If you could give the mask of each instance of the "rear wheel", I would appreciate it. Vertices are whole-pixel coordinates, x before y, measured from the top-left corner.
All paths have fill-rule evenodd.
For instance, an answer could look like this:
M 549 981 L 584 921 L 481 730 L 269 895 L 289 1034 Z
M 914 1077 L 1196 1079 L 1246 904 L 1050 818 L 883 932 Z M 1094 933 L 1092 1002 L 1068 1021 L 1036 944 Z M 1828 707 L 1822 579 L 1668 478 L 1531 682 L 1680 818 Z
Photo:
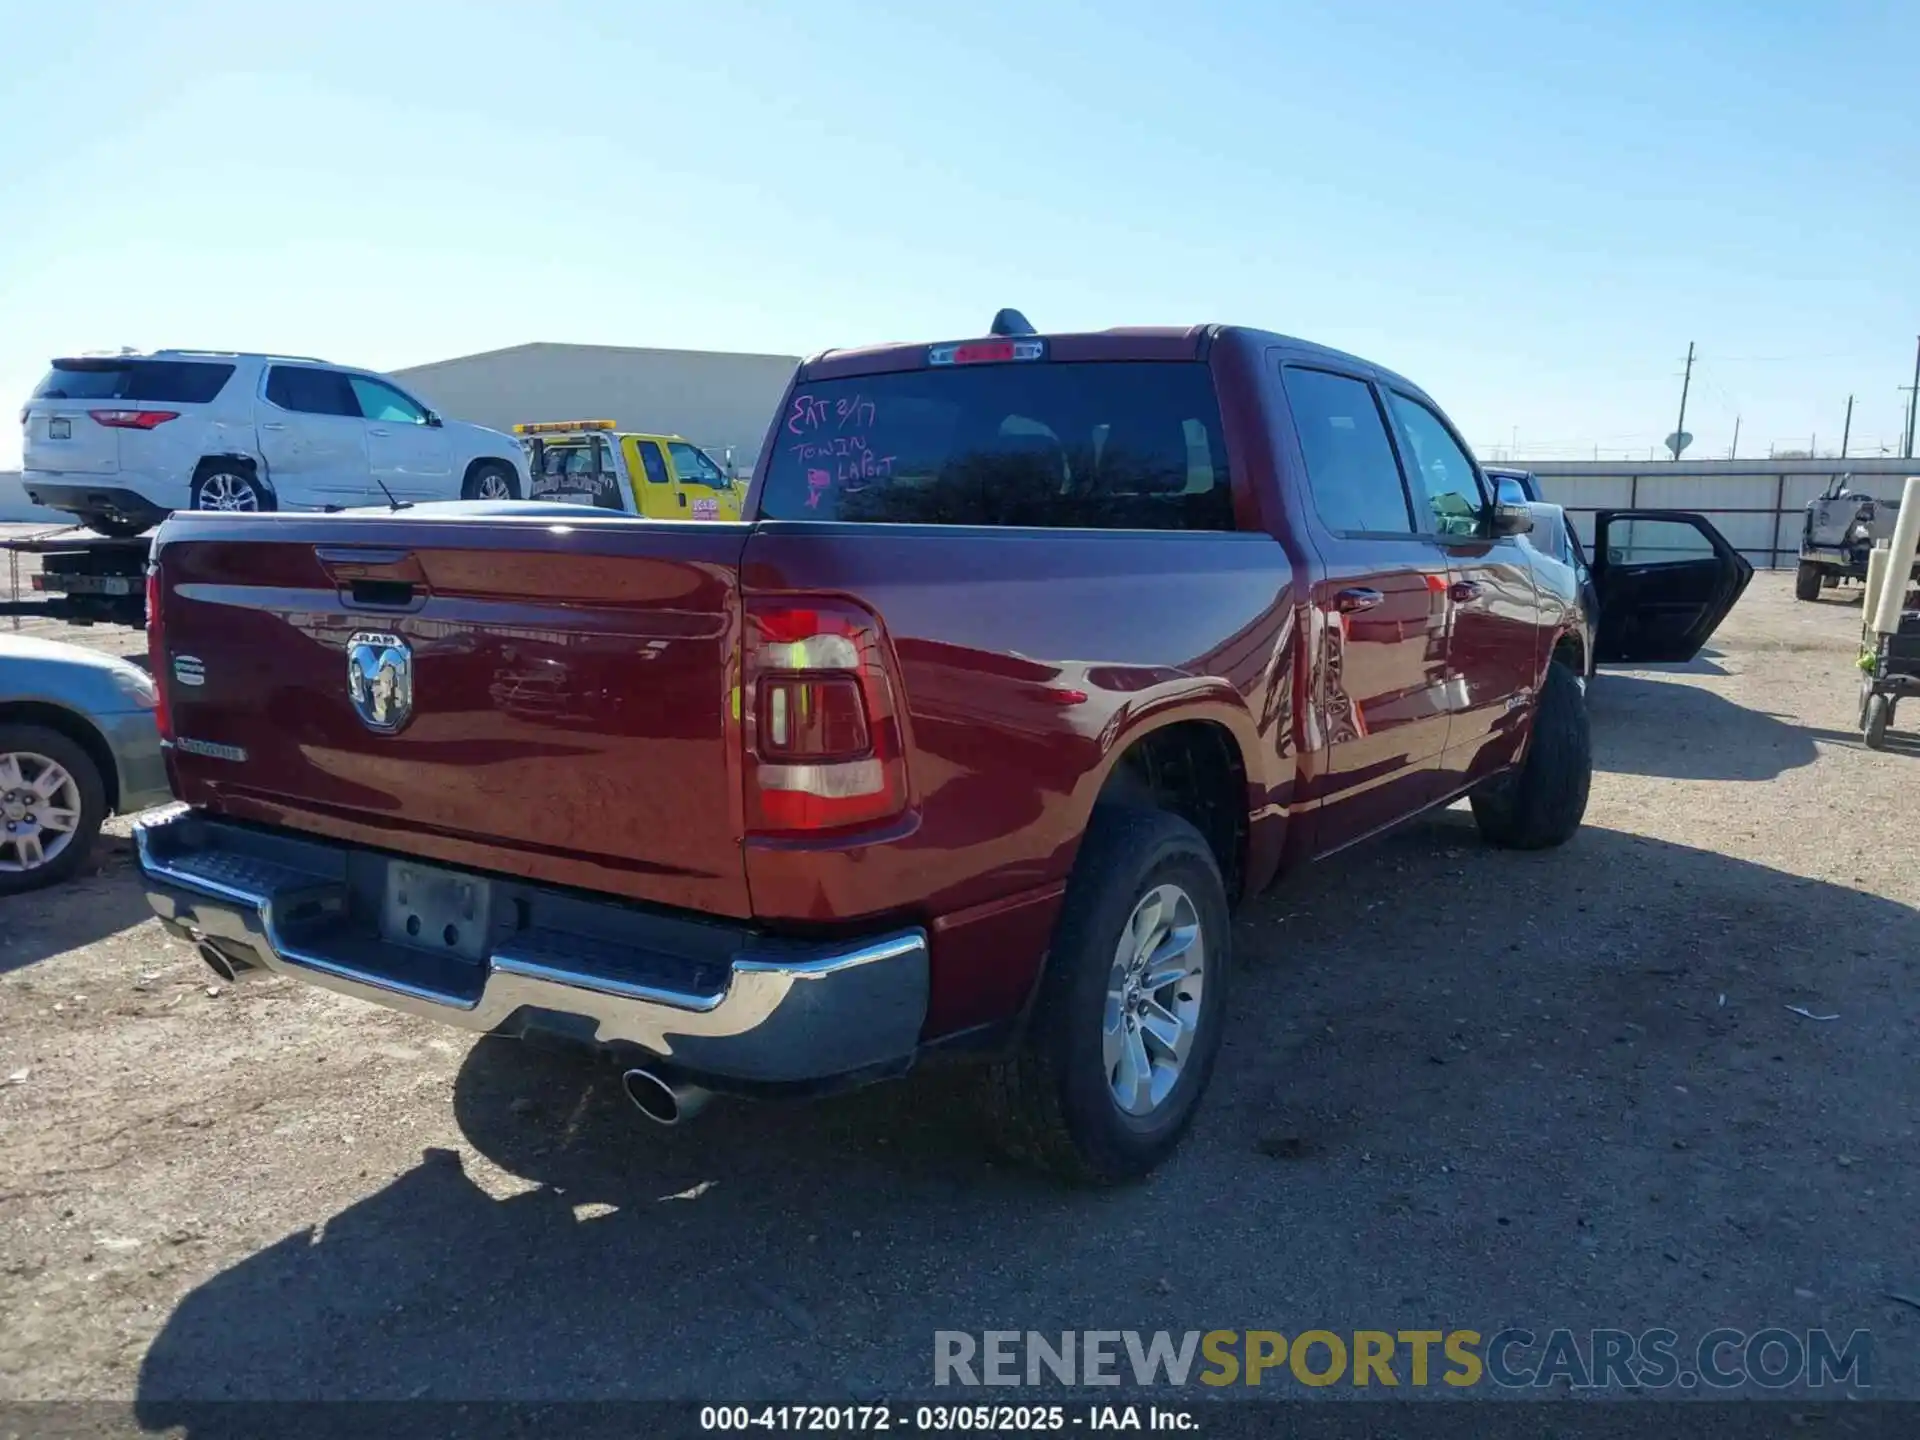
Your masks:
M 256 513 L 273 508 L 267 492 L 250 466 L 238 461 L 216 460 L 203 463 L 196 473 L 191 492 L 191 509 L 237 513 Z
M 1230 926 L 1225 889 L 1216 860 L 1202 835 L 1188 821 L 1162 811 L 1101 805 L 1082 843 L 1030 1022 L 1018 1054 L 994 1067 L 985 1097 L 998 1142 L 1011 1153 L 1080 1183 L 1109 1184 L 1140 1177 L 1166 1158 L 1183 1137 L 1211 1077 L 1222 1033 L 1230 970 Z
M 65 880 L 84 862 L 106 814 L 106 790 L 98 767 L 82 746 L 61 733 L 36 726 L 0 725 L 0 895 L 14 894 Z
M 1875 693 L 1868 697 L 1864 712 L 1863 729 L 1864 742 L 1868 748 L 1879 750 L 1885 747 L 1886 734 L 1892 715 L 1892 699 L 1884 693 Z
M 100 535 L 115 538 L 128 538 L 140 534 L 149 527 L 143 523 L 102 515 L 83 515 L 78 518 L 82 525 Z
M 1823 569 L 1818 565 L 1803 561 L 1798 564 L 1796 572 L 1794 592 L 1796 600 L 1806 601 L 1817 600 L 1822 587 Z
M 462 498 L 470 500 L 503 500 L 519 498 L 517 480 L 512 468 L 500 462 L 484 462 L 474 467 L 463 485 Z
M 1520 768 L 1499 777 L 1470 796 L 1472 809 L 1483 838 L 1498 847 L 1541 850 L 1565 843 L 1578 830 L 1588 800 L 1592 770 L 1590 727 L 1584 690 L 1572 672 L 1556 660 L 1549 665 L 1539 696 L 1525 761 Z

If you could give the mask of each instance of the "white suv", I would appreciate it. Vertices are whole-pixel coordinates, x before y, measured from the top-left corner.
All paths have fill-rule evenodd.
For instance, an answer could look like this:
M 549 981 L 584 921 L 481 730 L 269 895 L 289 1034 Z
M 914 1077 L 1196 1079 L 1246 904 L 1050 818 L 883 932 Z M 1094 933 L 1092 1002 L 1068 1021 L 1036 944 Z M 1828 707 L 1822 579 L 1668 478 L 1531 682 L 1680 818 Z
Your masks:
M 442 419 L 383 375 L 311 359 L 227 352 L 163 350 L 150 353 L 56 359 L 24 410 L 24 489 L 35 503 L 74 514 L 90 528 L 107 535 L 136 535 L 176 509 L 245 510 L 347 508 L 396 501 L 521 498 L 530 492 L 525 453 L 513 437 L 477 425 Z

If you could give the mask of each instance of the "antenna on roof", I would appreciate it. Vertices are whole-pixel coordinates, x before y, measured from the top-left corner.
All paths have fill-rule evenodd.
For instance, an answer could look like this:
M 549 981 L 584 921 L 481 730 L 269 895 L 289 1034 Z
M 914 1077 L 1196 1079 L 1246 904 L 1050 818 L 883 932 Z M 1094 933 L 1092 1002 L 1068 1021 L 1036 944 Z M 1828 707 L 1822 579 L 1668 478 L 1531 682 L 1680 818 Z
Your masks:
M 1003 308 L 995 315 L 990 331 L 993 336 L 1028 336 L 1037 334 L 1036 330 L 1019 311 L 1009 308 Z

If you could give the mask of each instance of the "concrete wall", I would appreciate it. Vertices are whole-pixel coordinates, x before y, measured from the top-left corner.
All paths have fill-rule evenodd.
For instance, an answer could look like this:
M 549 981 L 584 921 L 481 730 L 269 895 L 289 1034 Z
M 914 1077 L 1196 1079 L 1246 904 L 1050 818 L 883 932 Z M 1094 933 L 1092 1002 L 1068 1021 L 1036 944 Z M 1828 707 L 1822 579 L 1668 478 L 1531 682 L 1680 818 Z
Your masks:
M 517 422 L 610 418 L 623 429 L 680 434 L 724 460 L 728 447 L 741 474 L 751 470 L 780 398 L 799 360 L 784 356 L 537 343 L 395 371 L 397 378 L 444 414 L 508 431 Z
M 1542 498 L 1565 507 L 1584 543 L 1593 545 L 1593 511 L 1600 509 L 1665 508 L 1702 513 L 1758 568 L 1796 564 L 1804 505 L 1822 494 L 1835 475 L 1850 475 L 1849 488 L 1886 499 L 1899 499 L 1906 474 L 1920 472 L 1920 459 L 1880 459 L 1845 461 L 1827 459 L 1787 461 L 1577 462 L 1536 462 L 1526 466 L 1539 478 Z
M 22 486 L 20 471 L 0 471 L 0 523 L 27 522 L 39 522 L 56 523 L 71 522 L 71 517 L 59 512 L 35 506 L 28 502 Z

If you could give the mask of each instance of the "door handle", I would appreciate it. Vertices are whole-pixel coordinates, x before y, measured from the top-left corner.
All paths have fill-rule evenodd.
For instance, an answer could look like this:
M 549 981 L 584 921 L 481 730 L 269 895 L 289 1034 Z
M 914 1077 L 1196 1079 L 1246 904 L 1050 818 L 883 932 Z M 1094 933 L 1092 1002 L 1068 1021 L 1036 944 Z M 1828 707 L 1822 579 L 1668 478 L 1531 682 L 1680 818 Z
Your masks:
M 1449 588 L 1449 597 L 1456 603 L 1467 603 L 1479 597 L 1482 588 L 1478 582 L 1467 580 L 1454 582 Z
M 390 432 L 383 428 L 370 428 L 367 434 L 377 437 L 387 437 Z
M 264 430 L 280 431 L 286 428 L 283 422 L 262 422 L 260 428 Z
M 684 492 L 679 492 L 677 495 L 678 504 L 683 508 L 687 507 L 688 502 Z
M 1382 593 L 1373 589 L 1362 587 L 1352 587 L 1340 590 L 1334 597 L 1336 610 L 1341 613 L 1352 613 L 1373 608 L 1381 604 L 1385 598 Z

